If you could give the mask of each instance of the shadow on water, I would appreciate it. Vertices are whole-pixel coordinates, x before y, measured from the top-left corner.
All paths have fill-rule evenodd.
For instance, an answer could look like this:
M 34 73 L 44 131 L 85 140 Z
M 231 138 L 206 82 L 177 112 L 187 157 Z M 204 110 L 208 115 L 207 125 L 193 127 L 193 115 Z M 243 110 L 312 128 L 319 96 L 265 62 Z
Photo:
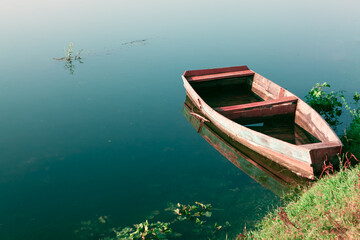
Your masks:
M 210 122 L 204 122 L 195 114 L 200 112 L 194 105 L 188 97 L 186 97 L 182 113 L 185 117 L 203 138 L 232 163 L 260 184 L 274 193 L 279 196 L 282 196 L 295 187 L 304 185 L 310 182 L 309 180 L 299 177 L 288 169 L 276 163 L 240 144 L 230 138 L 213 124 Z M 288 124 L 280 124 L 275 131 L 277 135 L 288 131 L 290 128 Z M 263 127 L 255 126 L 255 128 L 263 128 L 268 132 L 272 134 L 268 127 Z M 298 131 L 296 128 L 292 135 L 298 136 Z

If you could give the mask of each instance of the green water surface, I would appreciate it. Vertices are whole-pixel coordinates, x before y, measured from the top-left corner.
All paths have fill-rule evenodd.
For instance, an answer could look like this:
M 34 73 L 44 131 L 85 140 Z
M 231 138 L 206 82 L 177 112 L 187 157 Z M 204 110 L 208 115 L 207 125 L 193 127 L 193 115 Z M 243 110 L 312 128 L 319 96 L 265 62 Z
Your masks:
M 354 0 L 345 3 L 338 1 L 170 1 L 120 0 L 90 1 L 50 0 L 16 1 L 2 0 L 0 6 L 0 240 L 85 239 L 76 232 L 82 221 L 95 220 L 101 216 L 109 216 L 112 226 L 125 227 L 144 221 L 172 221 L 173 215 L 164 209 L 178 202 L 189 204 L 198 201 L 211 204 L 216 208 L 209 223 L 217 222 L 223 224 L 227 221 L 232 225 L 218 237 L 225 240 L 225 235 L 234 236 L 246 226 L 250 227 L 270 209 L 279 204 L 279 198 L 246 175 L 233 165 L 202 138 L 187 121 L 181 113 L 185 97 L 185 93 L 180 76 L 185 70 L 242 65 L 246 65 L 301 97 L 317 82 L 329 81 L 334 89 L 351 91 L 360 89 L 360 27 L 359 2 Z M 82 63 L 74 60 L 71 72 L 65 61 L 52 60 L 64 56 L 64 49 L 72 40 L 75 52 L 82 50 Z M 202 239 L 189 227 L 176 226 L 178 234 L 173 239 Z

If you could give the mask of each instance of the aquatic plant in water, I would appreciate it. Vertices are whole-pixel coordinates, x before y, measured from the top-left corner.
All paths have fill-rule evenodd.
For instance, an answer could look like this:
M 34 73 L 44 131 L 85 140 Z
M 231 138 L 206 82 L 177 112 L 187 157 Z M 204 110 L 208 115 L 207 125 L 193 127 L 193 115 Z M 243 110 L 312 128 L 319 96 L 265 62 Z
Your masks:
M 328 92 L 324 89 L 332 87 L 327 82 L 321 83 L 323 84 L 318 83 L 311 89 L 305 97 L 306 102 L 313 108 L 321 115 L 322 115 L 327 122 L 335 129 L 340 123 L 339 118 L 342 114 L 343 107 L 350 113 L 353 118 L 353 120 L 360 119 L 360 95 L 357 91 L 353 96 L 353 103 L 349 104 L 348 103 L 344 95 L 343 96 L 344 91 L 334 91 Z M 355 106 L 353 108 L 350 105 Z
M 196 224 L 202 225 L 205 221 L 199 219 L 204 216 L 209 218 L 213 215 L 211 211 L 213 208 L 211 204 L 205 204 L 197 202 L 195 202 L 195 205 L 186 205 L 178 203 L 177 207 L 174 211 L 175 214 L 178 215 L 177 219 L 181 221 L 185 220 L 187 219 L 191 221 L 195 221 Z
M 321 84 L 317 83 L 310 91 L 305 97 L 306 102 L 321 115 L 322 115 L 327 122 L 333 127 L 336 128 L 337 125 L 340 124 L 339 118 L 342 113 L 342 107 L 343 105 L 340 99 L 345 97 L 344 96 L 342 91 L 334 92 L 335 91 L 327 92 L 324 88 L 330 88 L 330 84 L 325 82 Z
M 89 220 L 81 222 L 81 227 L 74 232 L 79 236 L 79 239 L 94 240 L 138 240 L 161 239 L 167 239 L 168 236 L 172 234 L 172 230 L 169 227 L 170 223 L 158 222 L 154 223 L 150 223 L 147 221 L 134 225 L 134 227 L 116 228 L 109 226 L 109 218 L 106 216 L 102 216 L 94 221 Z
M 158 221 L 154 223 L 151 223 L 147 220 L 143 222 L 133 225 L 133 227 L 125 227 L 121 228 L 117 227 L 112 227 L 109 223 L 109 218 L 106 216 L 102 216 L 93 221 L 81 222 L 81 227 L 74 232 L 79 236 L 80 239 L 95 240 L 139 240 L 162 239 L 166 239 L 170 236 L 182 235 L 179 233 L 173 233 L 173 230 L 169 226 L 177 222 L 179 224 L 186 220 L 190 223 L 194 223 L 193 227 L 189 225 L 192 230 L 193 234 L 196 234 L 200 236 L 207 236 L 207 239 L 217 239 L 216 234 L 222 232 L 232 225 L 228 221 L 224 225 L 220 225 L 216 222 L 213 224 L 204 224 L 207 222 L 202 218 L 210 218 L 212 215 L 212 210 L 214 210 L 211 204 L 204 204 L 199 202 L 195 202 L 195 205 L 187 205 L 178 203 L 175 207 L 173 203 L 170 208 L 166 209 L 172 211 L 178 217 L 169 223 L 167 222 L 162 222 Z
M 146 220 L 147 221 L 137 224 L 134 225 L 135 228 L 126 227 L 122 229 L 113 229 L 113 230 L 116 235 L 113 239 L 120 240 L 135 240 L 139 239 L 143 240 L 150 239 L 167 239 L 167 236 L 171 235 L 173 231 L 169 227 L 169 223 L 158 222 L 154 223 L 150 223 Z
M 70 42 L 67 50 L 64 46 L 64 51 L 65 57 L 59 58 L 52 58 L 55 60 L 59 60 L 66 61 L 65 64 L 64 68 L 69 70 L 70 74 L 72 75 L 74 74 L 75 66 L 73 60 L 77 61 L 80 63 L 84 63 L 80 60 L 82 60 L 81 54 L 83 50 L 82 48 L 80 51 L 79 50 L 75 56 L 73 56 L 73 46 L 74 46 L 73 42 Z
M 354 92 L 356 93 L 353 96 L 353 104 L 355 107 L 353 108 L 348 104 L 345 98 L 346 97 L 342 97 L 342 101 L 344 102 L 345 109 L 346 108 L 355 120 L 360 120 L 360 94 L 358 92 Z
M 66 50 L 65 46 L 64 48 L 65 58 L 61 59 L 62 60 L 71 61 L 72 59 L 77 60 L 78 60 L 82 59 L 80 55 L 82 53 L 83 49 L 82 49 L 79 51 L 78 52 L 74 57 L 73 54 L 73 49 L 74 43 L 72 42 L 70 42 L 68 46 L 68 50 Z
M 334 128 L 339 124 L 340 124 L 339 119 L 343 109 L 350 113 L 352 120 L 350 124 L 346 128 L 342 137 L 342 140 L 344 144 L 343 152 L 350 152 L 358 156 L 360 153 L 360 92 L 355 92 L 352 97 L 352 100 L 349 104 L 342 91 L 338 91 L 336 92 L 332 91 L 328 93 L 323 89 L 330 88 L 330 85 L 325 82 L 321 84 L 317 83 L 310 91 L 305 97 L 307 103 L 322 115 L 329 124 Z

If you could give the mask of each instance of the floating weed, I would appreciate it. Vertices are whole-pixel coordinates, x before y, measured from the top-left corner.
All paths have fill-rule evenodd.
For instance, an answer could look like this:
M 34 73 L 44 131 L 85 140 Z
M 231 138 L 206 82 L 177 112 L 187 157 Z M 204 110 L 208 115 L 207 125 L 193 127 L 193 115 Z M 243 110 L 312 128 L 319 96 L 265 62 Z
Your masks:
M 175 214 L 178 215 L 178 220 L 182 221 L 187 219 L 191 221 L 195 221 L 195 223 L 201 225 L 205 222 L 199 219 L 204 216 L 209 218 L 213 215 L 211 211 L 213 208 L 211 204 L 205 204 L 197 202 L 195 202 L 195 205 L 186 205 L 178 203 L 177 207 L 174 211 Z
M 64 68 L 68 70 L 69 70 L 70 74 L 73 75 L 75 70 L 75 66 L 74 61 L 76 61 L 79 63 L 83 63 L 82 60 L 81 54 L 83 50 L 78 51 L 76 55 L 74 57 L 73 54 L 73 46 L 74 46 L 73 42 L 70 42 L 67 49 L 64 46 L 64 51 L 65 57 L 59 58 L 53 58 L 54 60 L 58 60 L 65 61 L 65 65 Z
M 80 239 L 95 240 L 136 240 L 159 239 L 166 239 L 170 236 L 173 237 L 177 237 L 181 236 L 181 233 L 173 233 L 172 226 L 173 224 L 178 226 L 182 225 L 191 229 L 193 235 L 196 235 L 202 238 L 211 239 L 218 239 L 219 234 L 224 234 L 231 225 L 228 221 L 221 225 L 216 222 L 211 224 L 207 222 L 203 219 L 212 217 L 212 210 L 214 210 L 211 204 L 204 204 L 199 202 L 195 202 L 195 205 L 187 205 L 179 203 L 176 205 L 170 203 L 168 208 L 164 211 L 171 211 L 177 216 L 173 221 L 167 222 L 163 222 L 159 221 L 151 223 L 147 220 L 141 223 L 135 224 L 131 227 L 112 227 L 109 223 L 109 218 L 106 216 L 101 216 L 94 221 L 82 222 L 80 229 L 76 230 L 75 233 L 80 236 Z M 149 217 L 153 219 L 153 216 L 161 214 L 159 210 L 154 210 Z M 185 220 L 189 220 L 190 221 L 182 222 Z
M 150 223 L 146 220 L 147 221 L 137 224 L 135 224 L 133 228 L 126 227 L 122 229 L 115 229 L 114 227 L 113 232 L 115 233 L 115 237 L 114 239 L 118 240 L 122 239 L 130 240 L 134 240 L 161 239 L 167 239 L 168 236 L 172 234 L 172 232 L 171 228 L 169 228 L 170 223 L 158 222 L 154 223 Z
M 342 109 L 343 105 L 341 100 L 344 96 L 343 95 L 343 91 L 333 92 L 335 91 L 328 92 L 324 89 L 330 88 L 330 84 L 325 82 L 321 84 L 317 83 L 310 91 L 305 97 L 306 102 L 321 115 L 322 115 L 327 122 L 333 127 L 336 128 L 337 125 L 340 124 L 339 118 L 342 113 Z
M 350 114 L 353 120 L 360 119 L 360 94 L 357 92 L 355 92 L 352 98 L 352 102 L 349 104 L 346 99 L 344 95 L 344 91 L 333 91 L 329 92 L 324 89 L 330 88 L 330 84 L 325 82 L 321 84 L 318 83 L 309 91 L 305 97 L 306 102 L 321 115 L 322 115 L 327 122 L 335 129 L 340 123 L 339 118 L 342 114 L 344 109 Z

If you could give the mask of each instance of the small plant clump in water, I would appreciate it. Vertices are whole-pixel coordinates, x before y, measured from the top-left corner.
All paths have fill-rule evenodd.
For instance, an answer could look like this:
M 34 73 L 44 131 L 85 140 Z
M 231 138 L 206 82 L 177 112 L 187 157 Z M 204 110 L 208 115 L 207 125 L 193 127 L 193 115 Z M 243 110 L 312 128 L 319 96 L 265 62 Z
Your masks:
M 95 221 L 85 221 L 81 222 L 81 228 L 74 232 L 79 236 L 80 239 L 93 240 L 140 240 L 161 239 L 166 240 L 168 236 L 172 234 L 172 231 L 169 227 L 170 223 L 158 222 L 154 223 L 150 223 L 147 221 L 134 225 L 134 228 L 130 227 L 120 228 L 111 228 L 108 223 L 109 223 L 109 218 L 106 216 L 101 216 Z
M 66 61 L 65 65 L 65 69 L 68 69 L 71 75 L 75 74 L 74 73 L 75 66 L 73 62 L 73 60 L 77 61 L 80 63 L 84 63 L 80 60 L 82 60 L 81 54 L 83 50 L 82 48 L 74 57 L 73 54 L 73 46 L 74 46 L 73 42 L 70 42 L 67 50 L 64 46 L 64 51 L 65 57 L 61 58 L 52 58 L 55 60 L 59 60 Z
M 135 229 L 127 227 L 124 228 L 120 230 L 114 229 L 113 230 L 116 235 L 117 236 L 113 239 L 120 240 L 137 240 L 158 239 L 167 239 L 167 236 L 171 235 L 173 231 L 169 227 L 169 223 L 158 222 L 154 223 L 150 223 L 146 220 L 147 221 L 137 224 L 134 225 Z
M 197 205 L 186 205 L 178 203 L 177 207 L 174 211 L 175 214 L 178 215 L 178 220 L 182 221 L 187 219 L 191 221 L 195 221 L 195 223 L 201 225 L 205 222 L 199 219 L 204 216 L 209 218 L 212 214 L 211 210 L 213 209 L 211 204 L 205 204 L 197 202 L 194 203 Z
M 353 96 L 354 104 L 353 102 L 354 108 L 351 108 L 347 103 L 344 97 L 344 99 L 343 99 L 345 107 L 350 113 L 353 119 L 349 127 L 345 130 L 345 134 L 342 138 L 342 140 L 345 146 L 345 151 L 351 152 L 357 156 L 359 156 L 360 154 L 360 95 L 357 91 Z
M 352 108 L 345 98 L 343 94 L 344 91 L 340 91 L 334 92 L 335 91 L 327 92 L 324 88 L 330 88 L 330 84 L 325 82 L 321 84 L 317 83 L 308 93 L 305 97 L 306 102 L 313 108 L 321 115 L 322 115 L 327 122 L 335 129 L 340 123 L 339 118 L 342 114 L 343 107 L 350 113 L 354 121 L 358 119 L 360 121 L 360 95 L 357 91 L 353 96 L 353 102 L 350 104 L 355 106 Z
M 321 84 L 317 83 L 310 91 L 305 97 L 307 103 L 321 115 L 322 115 L 329 124 L 335 128 L 339 123 L 340 125 L 339 118 L 342 113 L 342 107 L 343 105 L 339 98 L 344 98 L 342 91 L 336 92 L 332 91 L 328 93 L 323 89 L 330 88 L 330 84 L 325 82 Z
M 344 151 L 353 153 L 356 156 L 360 156 L 360 118 L 354 118 L 352 122 L 349 127 L 345 130 L 345 133 L 343 137 L 342 136 L 342 141 L 344 144 Z
M 342 99 L 343 100 L 346 110 L 348 110 L 354 119 L 360 120 L 360 94 L 357 92 L 354 93 L 353 97 L 355 108 L 352 109 L 348 104 L 345 98 L 343 96 Z

